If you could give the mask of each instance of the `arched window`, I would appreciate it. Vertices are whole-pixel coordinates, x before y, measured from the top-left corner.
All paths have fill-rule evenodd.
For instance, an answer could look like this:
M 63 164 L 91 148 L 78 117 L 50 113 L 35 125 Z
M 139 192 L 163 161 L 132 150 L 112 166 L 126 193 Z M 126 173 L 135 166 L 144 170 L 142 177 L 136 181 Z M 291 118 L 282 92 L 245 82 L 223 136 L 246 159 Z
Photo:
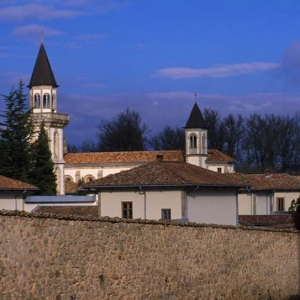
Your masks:
M 83 180 L 85 183 L 91 182 L 91 181 L 95 180 L 94 176 L 90 175 L 86 175 Z
M 68 182 L 66 181 L 70 182 L 74 182 L 73 178 L 69 175 L 65 175 L 64 178 L 65 182 Z
M 49 93 L 45 93 L 43 96 L 43 108 L 50 108 L 50 97 Z
M 40 108 L 40 94 L 36 93 L 34 95 L 34 108 Z
M 197 146 L 197 136 L 194 134 L 192 134 L 189 139 L 190 144 L 190 148 L 196 148 Z

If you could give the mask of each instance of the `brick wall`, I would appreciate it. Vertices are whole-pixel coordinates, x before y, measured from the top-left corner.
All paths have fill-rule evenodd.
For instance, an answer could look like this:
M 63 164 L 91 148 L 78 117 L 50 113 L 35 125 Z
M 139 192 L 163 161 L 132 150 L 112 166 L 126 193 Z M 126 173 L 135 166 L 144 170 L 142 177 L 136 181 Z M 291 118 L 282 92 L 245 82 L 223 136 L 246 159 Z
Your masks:
M 57 300 L 116 299 L 225 299 L 267 299 L 269 295 L 274 299 L 282 299 L 298 293 L 299 285 L 299 251 L 300 241 L 299 236 L 296 232 L 270 229 L 258 229 L 190 224 L 174 224 L 152 221 L 124 221 L 116 219 L 86 220 L 81 217 L 63 217 L 52 215 L 29 215 L 25 213 L 2 211 L 0 215 L 0 299 L 53 299 Z

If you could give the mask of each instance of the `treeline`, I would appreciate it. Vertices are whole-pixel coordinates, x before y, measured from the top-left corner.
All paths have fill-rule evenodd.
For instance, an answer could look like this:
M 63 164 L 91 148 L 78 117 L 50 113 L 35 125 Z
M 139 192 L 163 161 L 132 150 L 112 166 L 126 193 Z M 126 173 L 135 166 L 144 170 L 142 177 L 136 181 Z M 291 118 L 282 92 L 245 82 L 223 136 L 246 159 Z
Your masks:
M 294 117 L 269 114 L 261 115 L 257 114 L 253 114 L 247 117 L 230 114 L 224 118 L 217 110 L 205 109 L 203 115 L 206 121 L 208 129 L 208 144 L 210 149 L 217 149 L 236 159 L 236 170 L 246 173 L 260 173 L 268 169 L 274 172 L 287 172 L 293 174 L 300 174 L 300 113 L 295 113 Z M 157 133 L 151 136 L 149 127 L 143 123 L 139 113 L 130 109 L 126 109 L 111 120 L 104 120 L 99 124 L 95 140 L 85 140 L 81 146 L 68 145 L 69 152 L 123 151 L 156 150 L 185 150 L 185 142 L 184 129 L 181 127 L 173 127 L 167 126 Z
M 257 114 L 253 114 L 248 117 L 244 117 L 241 115 L 236 115 L 231 114 L 226 117 L 222 118 L 218 111 L 206 109 L 204 112 L 204 117 L 207 123 L 209 130 L 208 134 L 209 148 L 215 148 L 229 155 L 237 160 L 236 170 L 247 173 L 260 173 L 268 169 L 274 172 L 285 172 L 295 174 L 299 174 L 300 170 L 300 114 L 296 112 L 293 117 L 270 114 L 261 115 Z

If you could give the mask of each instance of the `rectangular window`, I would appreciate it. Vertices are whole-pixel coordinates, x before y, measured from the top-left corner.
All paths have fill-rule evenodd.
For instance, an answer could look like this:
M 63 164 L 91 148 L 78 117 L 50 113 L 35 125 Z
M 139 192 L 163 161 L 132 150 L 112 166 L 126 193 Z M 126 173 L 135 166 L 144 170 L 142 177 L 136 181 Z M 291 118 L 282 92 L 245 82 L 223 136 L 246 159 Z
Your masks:
M 161 219 L 166 220 L 171 220 L 171 209 L 162 209 L 161 214 Z
M 217 172 L 220 173 L 222 173 L 222 168 L 217 168 Z
M 122 202 L 122 218 L 132 219 L 132 202 Z
M 284 211 L 284 198 L 277 198 L 277 211 Z

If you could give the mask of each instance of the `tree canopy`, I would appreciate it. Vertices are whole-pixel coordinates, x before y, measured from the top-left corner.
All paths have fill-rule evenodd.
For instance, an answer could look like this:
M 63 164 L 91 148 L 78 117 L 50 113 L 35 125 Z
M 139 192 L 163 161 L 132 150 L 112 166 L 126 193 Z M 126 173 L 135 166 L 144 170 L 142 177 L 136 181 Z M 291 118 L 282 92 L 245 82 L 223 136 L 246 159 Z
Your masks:
M 40 188 L 39 194 L 44 195 L 56 195 L 56 176 L 54 172 L 54 164 L 52 160 L 52 156 L 51 152 L 49 148 L 49 141 L 45 126 L 43 122 L 40 127 L 39 134 L 37 140 L 33 144 L 33 150 L 32 154 L 33 166 L 32 170 L 30 174 L 30 182 Z
M 165 126 L 163 130 L 154 135 L 149 139 L 149 146 L 155 150 L 184 150 L 185 148 L 185 133 L 183 129 L 184 128 L 177 127 Z
M 1 151 L 0 162 L 0 174 L 11 178 L 28 182 L 29 178 L 29 173 L 31 169 L 31 162 L 30 155 L 32 150 L 31 147 L 31 140 L 33 129 L 30 112 L 26 104 L 26 96 L 23 91 L 24 84 L 21 80 L 17 89 L 12 89 L 8 96 L 3 96 L 5 102 L 6 110 L 0 115 L 2 119 L 0 123 L 0 147 Z
M 133 110 L 127 108 L 125 111 L 120 113 L 116 117 L 109 121 L 107 120 L 103 120 L 98 127 L 98 131 L 99 151 L 138 151 L 146 149 L 147 135 L 149 132 L 148 126 L 146 124 L 142 124 L 142 120 L 140 114 Z
M 7 96 L 3 96 L 6 108 L 1 115 L 0 130 L 0 174 L 7 177 L 29 183 L 38 186 L 42 195 L 56 195 L 56 178 L 54 174 L 52 158 L 48 143 L 48 137 L 43 123 L 37 139 L 34 143 L 34 132 L 31 112 L 26 105 L 26 95 L 23 91 L 24 85 L 21 80 L 17 89 L 12 88 L 11 92 Z

